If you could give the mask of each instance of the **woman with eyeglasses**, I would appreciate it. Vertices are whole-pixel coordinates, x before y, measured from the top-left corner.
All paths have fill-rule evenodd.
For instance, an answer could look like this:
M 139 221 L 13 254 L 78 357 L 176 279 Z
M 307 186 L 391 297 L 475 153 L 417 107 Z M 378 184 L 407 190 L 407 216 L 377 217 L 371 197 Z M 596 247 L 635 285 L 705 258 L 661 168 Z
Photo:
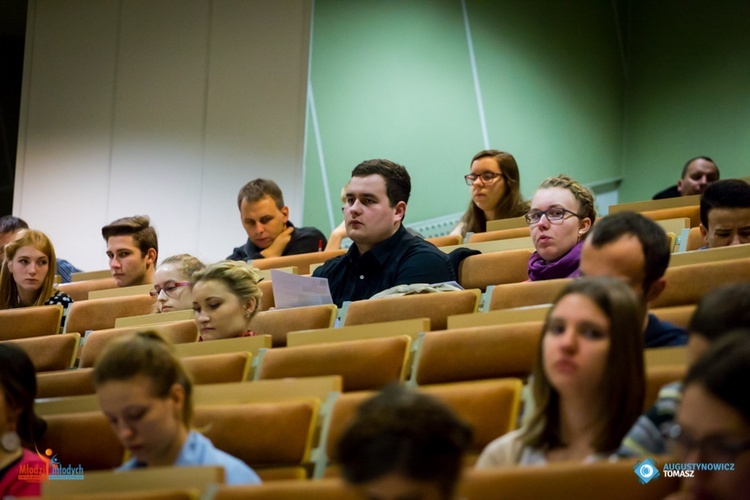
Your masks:
M 495 440 L 484 449 L 477 463 L 478 469 L 512 465 L 539 465 L 560 461 L 596 461 L 610 458 L 618 447 L 624 435 L 641 412 L 645 390 L 642 325 L 645 311 L 632 289 L 621 280 L 607 277 L 573 279 L 561 292 L 546 317 L 532 374 L 531 382 L 534 404 L 534 411 L 528 424 Z
M 474 156 L 471 163 L 470 174 L 464 176 L 466 182 L 471 188 L 471 201 L 460 222 L 450 234 L 465 236 L 468 232 L 475 233 L 486 232 L 486 221 L 523 216 L 528 210 L 529 204 L 522 199 L 520 188 L 520 180 L 518 167 L 514 157 L 510 154 L 494 149 L 481 151 Z
M 262 293 L 258 285 L 262 278 L 252 266 L 244 261 L 227 261 L 212 264 L 192 276 L 193 309 L 201 340 L 211 340 L 255 335 L 249 327 L 252 319 L 258 311 L 259 303 Z
M 207 267 L 198 259 L 190 254 L 179 254 L 166 258 L 157 269 L 154 275 L 154 289 L 149 293 L 157 299 L 156 305 L 158 313 L 180 310 L 190 310 L 193 305 L 190 281 L 192 274 Z
M 596 217 L 593 194 L 581 184 L 569 177 L 562 174 L 542 181 L 531 200 L 531 207 L 525 218 L 530 227 L 531 238 L 536 251 L 530 256 L 528 274 L 531 281 L 565 278 L 578 276 L 578 271 L 583 238 L 594 222 Z
M 691 366 L 685 379 L 682 400 L 677 416 L 677 425 L 670 433 L 680 462 L 722 464 L 733 470 L 696 470 L 693 477 L 683 479 L 684 491 L 668 498 L 673 499 L 711 499 L 724 500 L 746 498 L 750 495 L 750 398 L 747 391 L 750 386 L 750 330 L 739 330 L 716 342 Z

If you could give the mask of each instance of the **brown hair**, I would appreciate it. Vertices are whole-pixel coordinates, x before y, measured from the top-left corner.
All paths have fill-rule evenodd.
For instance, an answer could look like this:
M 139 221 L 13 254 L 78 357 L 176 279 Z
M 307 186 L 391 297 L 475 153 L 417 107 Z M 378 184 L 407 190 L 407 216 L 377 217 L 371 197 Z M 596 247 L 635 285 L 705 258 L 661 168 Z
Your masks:
M 178 264 L 179 272 L 186 280 L 190 280 L 193 274 L 206 268 L 206 265 L 196 257 L 189 254 L 177 254 L 167 258 L 159 265 L 161 266 L 167 264 Z
M 191 288 L 201 281 L 205 281 L 216 280 L 222 282 L 235 295 L 243 302 L 247 302 L 251 299 L 255 299 L 255 307 L 252 313 L 251 318 L 258 312 L 262 293 L 258 285 L 262 278 L 257 271 L 248 263 L 241 261 L 224 260 L 210 265 L 204 269 L 196 272 L 190 278 L 191 283 Z
M 545 179 L 536 190 L 558 187 L 568 190 L 573 194 L 579 205 L 577 215 L 581 218 L 589 218 L 592 225 L 595 221 L 596 217 L 596 211 L 594 201 L 594 197 L 591 191 L 577 181 L 563 174 Z
M 138 247 L 141 252 L 141 258 L 145 256 L 149 249 L 153 248 L 156 252 L 156 257 L 158 257 L 158 238 L 155 229 L 150 224 L 150 217 L 143 215 L 121 218 L 116 220 L 102 228 L 102 235 L 106 243 L 110 237 L 119 236 L 132 236 L 134 244 Z
M 470 165 L 476 160 L 487 157 L 493 158 L 496 162 L 507 185 L 505 193 L 494 208 L 498 219 L 510 218 L 525 215 L 529 209 L 529 202 L 523 200 L 520 187 L 520 174 L 515 158 L 509 153 L 493 149 L 480 151 L 472 159 Z M 463 224 L 462 236 L 469 232 L 485 232 L 487 221 L 484 211 L 478 208 L 474 202 L 470 201 L 469 205 L 461 220 Z
M 590 277 L 575 280 L 568 284 L 556 299 L 546 318 L 533 370 L 532 390 L 536 408 L 529 425 L 523 433 L 524 442 L 529 446 L 548 450 L 563 446 L 560 412 L 560 395 L 551 384 L 544 369 L 543 354 L 543 338 L 548 332 L 552 315 L 557 305 L 563 297 L 572 294 L 580 294 L 590 299 L 610 319 L 610 344 L 605 371 L 601 385 L 601 397 L 598 408 L 592 409 L 597 427 L 591 446 L 596 453 L 606 453 L 617 449 L 622 439 L 641 413 L 645 391 L 645 381 L 643 357 L 644 341 L 642 331 L 645 310 L 631 288 L 621 280 L 609 277 Z
M 8 309 L 20 306 L 19 301 L 18 287 L 9 268 L 10 262 L 15 256 L 18 250 L 25 246 L 32 246 L 47 256 L 49 263 L 48 270 L 36 299 L 31 305 L 36 306 L 42 305 L 50 299 L 55 292 L 54 285 L 54 280 L 56 272 L 56 257 L 53 245 L 45 234 L 36 230 L 25 229 L 17 232 L 12 241 L 5 246 L 5 256 L 0 273 L 0 309 Z
M 268 196 L 274 200 L 276 207 L 280 210 L 285 206 L 282 192 L 278 185 L 273 180 L 259 178 L 249 182 L 240 189 L 237 199 L 238 208 L 241 208 L 241 204 L 244 198 L 249 202 L 256 202 Z
M 179 358 L 175 355 L 169 342 L 157 332 L 149 330 L 139 332 L 113 341 L 107 346 L 98 359 L 93 369 L 93 383 L 97 389 L 109 381 L 126 381 L 140 375 L 147 377 L 151 381 L 150 388 L 152 396 L 164 399 L 168 396 L 173 384 L 179 384 L 184 388 L 185 397 L 182 418 L 183 423 L 189 428 L 192 417 L 192 380 Z

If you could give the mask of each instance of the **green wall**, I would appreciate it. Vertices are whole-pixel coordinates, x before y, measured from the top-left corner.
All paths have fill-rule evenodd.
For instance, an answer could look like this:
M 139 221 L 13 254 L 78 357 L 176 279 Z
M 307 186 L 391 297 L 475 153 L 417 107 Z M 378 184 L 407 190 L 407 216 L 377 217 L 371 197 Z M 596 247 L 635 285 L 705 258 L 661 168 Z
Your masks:
M 699 1 L 669 0 L 632 2 L 628 42 L 629 76 L 626 97 L 626 115 L 623 157 L 623 178 L 620 195 L 623 202 L 650 198 L 657 191 L 676 183 L 685 161 L 696 156 L 705 155 L 713 158 L 719 166 L 722 178 L 750 176 L 750 2 L 742 0 Z
M 466 0 L 466 5 L 490 147 L 512 152 L 519 162 L 523 192 L 528 198 L 543 178 L 563 172 L 585 183 L 621 177 L 620 202 L 647 199 L 662 188 L 674 183 L 686 158 L 698 155 L 714 156 L 724 177 L 749 175 L 750 136 L 750 3 L 745 0 L 622 0 Z M 311 49 L 310 81 L 319 128 L 314 126 L 309 102 L 305 162 L 305 223 L 327 230 L 341 219 L 339 193 L 356 163 L 381 156 L 405 164 L 413 178 L 413 190 L 406 221 L 411 223 L 463 211 L 470 197 L 461 177 L 469 170 L 469 160 L 484 144 L 461 2 L 456 0 L 315 0 Z M 325 196 L 324 181 L 328 186 L 332 213 L 329 217 Z M 325 172 L 321 170 L 320 152 L 325 162 Z

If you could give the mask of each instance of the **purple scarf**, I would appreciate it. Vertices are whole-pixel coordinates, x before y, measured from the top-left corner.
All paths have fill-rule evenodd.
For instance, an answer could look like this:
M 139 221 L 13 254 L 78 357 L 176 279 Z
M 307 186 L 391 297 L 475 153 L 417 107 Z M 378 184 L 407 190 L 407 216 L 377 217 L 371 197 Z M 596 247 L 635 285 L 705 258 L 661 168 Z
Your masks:
M 529 259 L 529 269 L 528 273 L 530 281 L 535 281 L 555 279 L 571 277 L 577 277 L 579 274 L 578 268 L 579 268 L 581 249 L 584 242 L 580 241 L 569 252 L 557 260 L 548 263 L 535 251 Z

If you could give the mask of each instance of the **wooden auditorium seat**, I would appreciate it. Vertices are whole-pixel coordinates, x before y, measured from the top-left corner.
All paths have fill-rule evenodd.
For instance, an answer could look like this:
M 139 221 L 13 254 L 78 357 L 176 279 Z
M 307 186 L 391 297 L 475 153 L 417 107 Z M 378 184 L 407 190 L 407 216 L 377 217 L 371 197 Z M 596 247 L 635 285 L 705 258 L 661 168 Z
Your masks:
M 117 287 L 117 285 L 113 277 L 93 279 L 68 283 L 63 283 L 56 286 L 58 290 L 67 294 L 76 302 L 84 301 L 88 300 L 88 295 L 90 291 L 109 289 Z
M 436 237 L 426 238 L 424 239 L 437 247 L 450 246 L 460 245 L 463 238 L 459 235 L 445 235 Z
M 212 340 L 213 341 L 183 343 L 174 345 L 173 349 L 176 355 L 180 357 L 197 356 L 238 352 L 248 352 L 254 356 L 258 355 L 261 348 L 272 348 L 271 335 L 258 335 L 254 336 Z
M 113 272 L 109 269 L 101 269 L 103 270 L 76 272 L 71 274 L 71 282 L 78 282 L 91 280 L 98 279 L 111 278 Z
M 272 349 L 261 352 L 261 359 L 255 374 L 256 380 L 327 375 L 341 375 L 343 379 L 343 391 L 379 389 L 394 381 L 404 381 L 411 340 L 408 335 L 392 337 L 336 343 Z
M 84 470 L 84 474 L 89 471 L 113 469 L 123 463 L 124 449 L 113 431 L 107 418 L 101 411 L 90 412 L 50 415 L 45 418 L 47 429 L 41 441 L 39 450 L 51 449 L 63 465 L 71 464 L 75 467 L 80 464 Z
M 492 220 L 487 222 L 486 226 L 487 232 L 509 229 L 518 228 L 528 227 L 528 224 L 526 223 L 525 216 L 519 216 L 517 217 L 509 218 Z
M 4 341 L 0 343 L 12 343 L 19 347 L 27 353 L 33 364 L 36 371 L 39 372 L 68 369 L 73 367 L 75 363 L 81 336 L 77 333 L 68 333 L 64 334 L 13 340 L 14 341 Z
M 37 373 L 37 398 L 44 398 L 73 396 L 90 394 L 94 394 L 95 390 L 93 385 L 92 374 L 93 368 L 80 368 L 76 369 L 62 370 Z
M 493 289 L 490 304 L 490 310 L 504 309 L 553 303 L 558 294 L 561 292 L 565 285 L 571 281 L 571 278 L 518 283 L 511 283 L 497 286 Z
M 419 333 L 430 330 L 430 322 L 427 317 L 394 321 L 347 326 L 336 328 L 331 328 L 290 332 L 287 337 L 287 345 L 291 347 L 324 343 L 339 342 L 405 335 L 409 335 L 412 339 L 412 344 L 417 338 Z
M 319 399 L 305 399 L 303 400 L 244 404 L 201 406 L 195 407 L 194 424 L 198 429 L 204 429 L 204 435 L 209 438 L 216 447 L 243 461 L 252 467 L 264 480 L 284 478 L 306 478 L 305 464 L 309 462 L 313 440 L 316 429 L 320 403 Z
M 194 320 L 195 314 L 192 309 L 171 311 L 163 313 L 154 313 L 143 315 L 123 317 L 115 319 L 115 328 L 132 327 L 148 327 L 163 323 L 169 323 L 186 320 Z
M 677 266 L 670 266 L 665 273 L 666 285 L 664 291 L 649 305 L 654 308 L 693 304 L 697 303 L 705 293 L 726 284 L 744 281 L 750 281 L 750 257 L 745 258 L 711 262 L 700 264 Z
M 63 310 L 62 306 L 58 304 L 54 305 L 36 306 L 12 309 L 0 310 L 0 340 L 8 340 L 33 337 L 46 336 L 56 334 L 60 331 L 60 327 Z
M 262 293 L 262 296 L 259 302 L 259 311 L 265 311 L 275 307 L 275 303 L 274 299 L 272 283 L 270 280 L 264 280 L 257 284 Z
M 530 229 L 526 224 L 526 226 L 493 231 L 488 231 L 480 233 L 473 233 L 469 238 L 469 243 L 474 243 L 499 240 L 510 239 L 525 237 L 530 237 Z
M 148 330 L 154 330 L 161 334 L 167 339 L 175 344 L 186 343 L 196 343 L 198 339 L 198 331 L 194 320 L 183 320 L 177 322 L 152 325 L 148 327 L 139 326 L 119 328 L 112 328 L 92 331 L 87 335 L 81 351 L 80 362 L 80 367 L 89 367 L 93 366 L 97 358 L 110 342 L 118 338 L 132 335 L 139 331 Z
M 414 381 L 417 385 L 436 384 L 483 379 L 513 377 L 526 378 L 531 372 L 541 336 L 543 321 L 465 328 L 428 333 L 423 336 L 421 348 L 415 361 Z
M 502 309 L 474 314 L 465 314 L 452 316 L 448 317 L 447 323 L 448 329 L 463 328 L 481 326 L 489 326 L 502 324 L 517 323 L 532 321 L 544 321 L 548 312 L 551 307 L 551 304 L 536 305 L 507 309 Z
M 647 369 L 659 366 L 687 366 L 687 346 L 674 346 L 670 347 L 648 348 L 644 350 L 644 362 Z
M 89 299 L 95 299 L 117 297 L 123 297 L 135 295 L 149 295 L 152 290 L 154 289 L 153 284 L 145 284 L 141 285 L 137 285 L 124 287 L 118 287 L 100 290 L 93 290 L 89 292 Z
M 218 487 L 213 500 L 297 500 L 301 499 L 310 500 L 361 500 L 361 496 L 355 489 L 347 487 L 339 477 L 312 481 L 303 481 L 293 480 L 268 482 L 258 486 L 254 485 L 226 485 Z
M 262 270 L 295 266 L 298 268 L 298 273 L 302 275 L 310 274 L 310 264 L 326 262 L 329 259 L 346 253 L 346 249 L 340 249 L 328 251 L 314 252 L 253 260 L 252 265 L 258 269 Z
M 671 255 L 669 266 L 673 267 L 685 265 L 700 264 L 710 262 L 716 262 L 726 260 L 732 260 L 750 257 L 750 244 L 738 245 L 701 250 L 697 250 L 675 253 Z
M 356 301 L 351 303 L 347 311 L 344 321 L 344 326 L 392 321 L 414 318 L 429 318 L 431 329 L 436 330 L 444 330 L 447 325 L 447 317 L 451 315 L 476 312 L 478 307 L 481 294 L 478 289 L 459 291 L 421 294 Z
M 133 296 L 108 298 L 81 301 L 70 304 L 66 325 L 66 331 L 84 333 L 89 330 L 97 330 L 114 328 L 116 318 L 121 317 L 149 314 L 154 310 L 155 298 L 145 295 L 137 295 Z
M 234 352 L 232 353 L 213 354 L 207 355 L 186 357 L 182 359 L 183 364 L 190 375 L 194 384 L 214 384 L 246 381 L 250 368 L 252 356 L 249 352 Z
M 291 331 L 306 329 L 329 328 L 333 327 L 338 309 L 332 304 L 319 305 L 286 309 L 278 309 L 258 312 L 251 320 L 250 329 L 258 335 L 271 335 L 273 347 L 286 346 L 286 335 Z
M 534 250 L 529 249 L 519 249 L 469 256 L 461 262 L 458 272 L 459 282 L 463 288 L 468 289 L 478 288 L 483 291 L 489 286 L 510 283 L 516 283 L 528 280 L 528 261 Z
M 700 205 L 692 205 L 688 206 L 660 209 L 640 212 L 642 215 L 655 221 L 679 218 L 690 218 L 690 227 L 698 227 L 700 223 Z
M 84 494 L 54 494 L 55 500 L 200 500 L 200 490 L 192 488 L 161 488 L 154 490 L 145 490 L 122 492 L 103 492 Z M 41 500 L 48 497 L 37 497 L 36 500 Z

